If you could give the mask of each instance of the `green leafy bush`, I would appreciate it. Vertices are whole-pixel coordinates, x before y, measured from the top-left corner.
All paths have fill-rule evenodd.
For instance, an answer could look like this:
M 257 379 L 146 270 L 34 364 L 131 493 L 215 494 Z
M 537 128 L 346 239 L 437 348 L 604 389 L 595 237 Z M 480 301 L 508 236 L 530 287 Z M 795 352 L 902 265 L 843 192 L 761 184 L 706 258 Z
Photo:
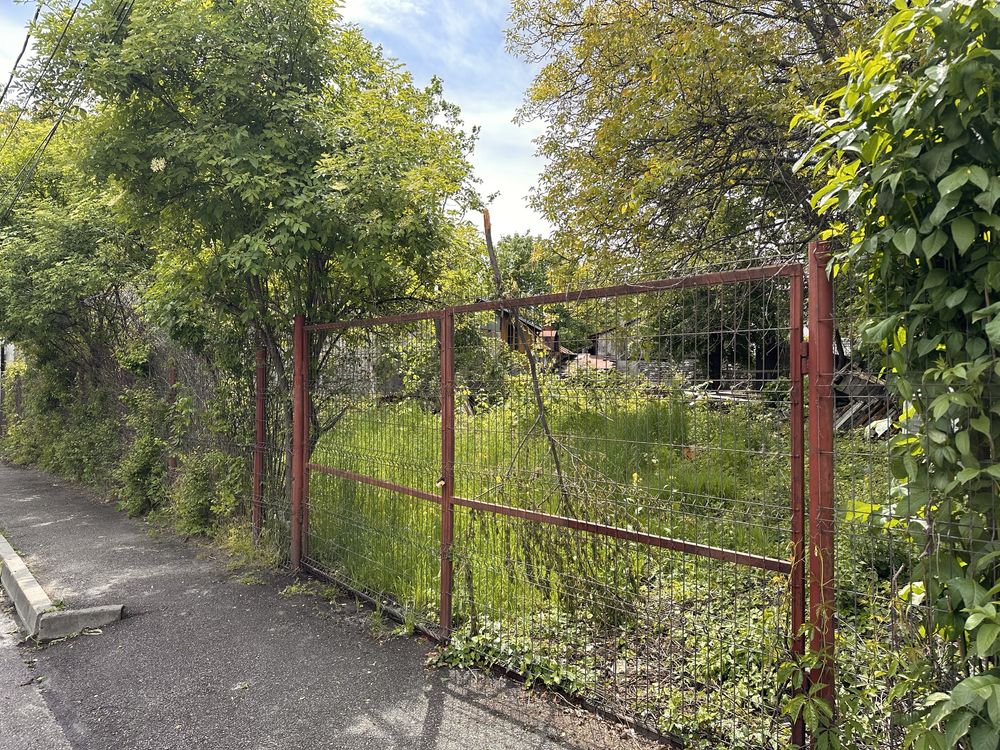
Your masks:
M 432 664 L 460 668 L 478 667 L 503 670 L 522 676 L 528 688 L 538 683 L 572 696 L 580 694 L 596 682 L 597 676 L 583 667 L 568 662 L 563 654 L 565 638 L 574 626 L 564 618 L 552 617 L 559 621 L 550 641 L 545 641 L 534 636 L 512 636 L 505 622 L 486 619 L 475 632 L 464 629 L 454 634 L 450 642 L 433 657 Z
M 144 515 L 162 505 L 166 497 L 166 468 L 168 444 L 165 435 L 167 423 L 167 405 L 150 390 L 140 388 L 126 393 L 122 399 L 127 411 L 126 422 L 131 438 L 119 464 L 114 471 L 115 493 L 121 507 L 133 516 Z
M 170 497 L 175 509 L 179 529 L 186 533 L 205 533 L 232 517 L 239 508 L 242 499 L 249 495 L 247 467 L 242 460 L 218 450 L 211 450 L 205 453 L 191 452 L 181 458 L 177 478 L 170 492 Z
M 1000 179 L 1000 7 L 992 0 L 936 0 L 903 5 L 865 47 L 849 52 L 839 61 L 847 83 L 824 103 L 800 116 L 815 127 L 816 144 L 804 157 L 827 182 L 813 197 L 817 209 L 835 218 L 834 229 L 845 241 L 833 260 L 836 272 L 852 271 L 868 285 L 865 343 L 883 350 L 891 388 L 908 410 L 891 450 L 895 483 L 886 500 L 885 517 L 905 532 L 913 565 L 902 571 L 900 594 L 907 606 L 904 615 L 923 621 L 906 643 L 911 661 L 891 689 L 907 726 L 906 747 L 979 749 L 1000 747 L 1000 581 L 997 498 L 1000 487 L 1000 408 L 996 398 L 1000 384 L 1000 258 L 998 250 Z M 928 695 L 928 683 L 913 676 L 933 674 L 937 690 Z
M 57 372 L 45 367 L 29 367 L 26 361 L 18 360 L 7 370 L 4 387 L 7 397 L 4 406 L 7 429 L 3 441 L 3 454 L 11 461 L 21 464 L 30 464 L 68 479 L 106 488 L 112 483 L 112 472 L 122 447 L 122 425 L 119 418 L 120 410 L 112 393 L 106 388 L 76 384 L 67 385 Z
M 114 473 L 116 484 L 115 493 L 121 507 L 132 516 L 142 516 L 160 506 L 165 496 L 165 443 L 151 434 L 144 434 L 137 437 L 129 446 Z
M 185 533 L 207 533 L 235 516 L 249 493 L 249 474 L 244 459 L 218 449 L 190 448 L 186 453 L 179 451 L 185 433 L 198 418 L 207 423 L 219 415 L 196 413 L 190 399 L 182 395 L 173 407 L 143 379 L 123 389 L 119 396 L 109 386 L 85 388 L 78 383 L 67 384 L 46 368 L 29 366 L 25 360 L 18 360 L 7 372 L 5 384 L 8 394 L 20 388 L 19 410 L 12 396 L 5 404 L 7 430 L 2 443 L 4 457 L 16 463 L 36 466 L 65 478 L 109 491 L 131 516 L 140 516 L 165 507 L 168 499 L 179 529 Z M 170 452 L 179 454 L 179 467 L 173 485 L 168 483 L 167 460 Z M 140 362 L 148 359 L 148 348 L 132 347 Z

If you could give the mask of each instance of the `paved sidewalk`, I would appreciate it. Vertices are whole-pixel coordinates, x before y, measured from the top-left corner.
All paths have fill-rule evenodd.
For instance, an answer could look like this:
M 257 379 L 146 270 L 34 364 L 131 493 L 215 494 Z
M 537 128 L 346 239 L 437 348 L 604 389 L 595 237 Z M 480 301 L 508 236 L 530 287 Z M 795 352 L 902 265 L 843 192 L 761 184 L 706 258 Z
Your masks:
M 288 573 L 267 574 L 262 585 L 243 584 L 200 546 L 169 537 L 150 537 L 147 527 L 72 486 L 37 472 L 0 465 L 0 528 L 21 554 L 52 598 L 73 606 L 124 603 L 127 618 L 98 635 L 84 635 L 39 649 L 13 645 L 8 619 L 0 614 L 0 714 L 17 705 L 22 721 L 0 717 L 0 749 L 138 750 L 336 748 L 352 749 L 487 750 L 626 748 L 649 746 L 623 737 L 621 730 L 547 698 L 534 697 L 507 681 L 424 668 L 429 642 L 405 636 L 378 641 L 369 634 L 368 615 L 345 602 L 328 606 L 314 598 L 279 594 L 293 579 Z M 32 738 L 23 727 L 49 733 Z
M 7 612 L 0 610 L 0 747 L 12 750 L 69 750 L 70 746 L 58 722 L 47 705 L 35 675 L 22 658 L 17 647 L 20 637 L 15 620 Z

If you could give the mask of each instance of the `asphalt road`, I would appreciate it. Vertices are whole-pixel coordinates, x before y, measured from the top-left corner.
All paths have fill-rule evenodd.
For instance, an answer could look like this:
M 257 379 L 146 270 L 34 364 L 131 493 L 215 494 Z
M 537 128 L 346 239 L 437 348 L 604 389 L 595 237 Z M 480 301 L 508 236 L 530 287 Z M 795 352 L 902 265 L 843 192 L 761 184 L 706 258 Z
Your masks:
M 100 633 L 80 636 L 40 648 L 18 643 L 9 614 L 0 614 L 0 750 L 139 750 L 335 748 L 520 750 L 550 748 L 627 748 L 648 746 L 610 725 L 548 697 L 531 694 L 504 679 L 425 668 L 429 642 L 415 637 L 374 638 L 371 634 L 370 615 L 347 598 L 329 603 L 315 597 L 282 595 L 282 590 L 295 579 L 288 573 L 272 572 L 251 583 L 226 568 L 218 554 L 170 535 L 151 535 L 145 523 L 127 518 L 101 499 L 39 472 L 0 465 L 0 529 L 20 552 L 51 597 L 72 606 L 124 603 L 126 619 Z
M 69 750 L 70 746 L 58 722 L 47 705 L 33 671 L 23 658 L 18 648 L 20 637 L 16 623 L 9 613 L 0 609 L 0 746 L 20 750 Z

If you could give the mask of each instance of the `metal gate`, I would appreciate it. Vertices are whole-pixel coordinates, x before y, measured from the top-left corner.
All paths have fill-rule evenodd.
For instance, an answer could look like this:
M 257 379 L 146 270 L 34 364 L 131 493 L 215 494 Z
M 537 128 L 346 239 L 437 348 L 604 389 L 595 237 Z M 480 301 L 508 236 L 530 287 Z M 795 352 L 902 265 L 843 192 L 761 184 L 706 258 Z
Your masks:
M 803 343 L 804 265 L 793 263 L 448 307 L 425 312 L 345 322 L 295 322 L 291 513 L 291 565 L 337 581 L 442 641 L 441 662 L 501 669 L 553 688 L 691 747 L 778 748 L 805 746 L 804 725 L 783 715 L 780 705 L 803 684 L 778 680 L 790 664 L 804 670 L 807 631 L 811 633 L 812 679 L 832 701 L 832 427 L 827 429 L 832 362 L 806 353 L 832 351 L 830 297 L 822 245 L 810 250 L 810 344 Z M 803 368 L 810 365 L 809 605 L 807 609 Z

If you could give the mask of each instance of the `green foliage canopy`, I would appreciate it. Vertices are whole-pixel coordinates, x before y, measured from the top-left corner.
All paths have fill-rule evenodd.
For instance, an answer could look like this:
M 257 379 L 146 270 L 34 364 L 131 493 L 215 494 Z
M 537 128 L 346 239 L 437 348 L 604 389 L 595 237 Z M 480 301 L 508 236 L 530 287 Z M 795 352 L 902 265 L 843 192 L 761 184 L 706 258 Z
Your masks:
M 996 748 L 1000 742 L 1000 578 L 996 501 L 1000 479 L 1000 401 L 997 397 L 1000 380 L 1000 255 L 998 246 L 1000 182 L 1000 9 L 993 0 L 935 0 L 904 6 L 881 28 L 872 43 L 846 54 L 839 62 L 847 84 L 800 118 L 813 126 L 816 143 L 803 159 L 828 181 L 813 199 L 818 212 L 838 222 L 845 244 L 836 256 L 834 269 L 852 268 L 861 279 L 870 279 L 868 341 L 885 349 L 892 387 L 911 410 L 893 447 L 893 470 L 899 484 L 893 495 L 892 517 L 907 524 L 916 562 L 904 597 L 926 615 L 927 660 L 941 687 L 920 705 L 906 741 L 916 748 Z M 964 671 L 959 675 L 934 663 L 935 654 L 959 659 Z
M 15 211 L 0 232 L 0 337 L 14 342 L 38 364 L 49 368 L 66 382 L 113 366 L 115 351 L 124 345 L 138 324 L 129 304 L 136 298 L 137 284 L 149 267 L 148 253 L 137 236 L 122 223 L 116 207 L 121 193 L 98 185 L 81 170 L 71 147 L 76 127 L 65 132 L 69 139 L 54 143 Z M 0 174 L 5 184 L 13 180 L 23 160 L 49 127 L 45 122 L 19 125 L 18 136 L 0 156 Z
M 801 106 L 834 88 L 830 69 L 823 64 L 838 53 L 873 10 L 866 6 L 834 0 L 782 4 L 751 2 L 737 6 L 700 0 L 649 2 L 642 0 L 515 0 L 510 37 L 512 50 L 541 67 L 529 94 L 522 116 L 542 119 L 548 127 L 540 141 L 540 152 L 547 162 L 535 203 L 556 227 L 554 242 L 589 275 L 599 275 L 626 265 L 635 273 L 654 274 L 691 259 L 710 262 L 800 250 L 818 224 L 808 202 L 810 183 L 791 169 L 805 144 L 804 134 L 787 130 L 789 120 Z
M 60 59 L 63 85 L 76 80 L 93 104 L 84 139 L 87 166 L 98 178 L 122 185 L 132 217 L 157 253 L 155 278 L 149 293 L 150 313 L 182 342 L 204 347 L 226 323 L 236 330 L 257 327 L 280 363 L 280 340 L 295 311 L 328 320 L 383 309 L 410 299 L 434 276 L 435 250 L 451 239 L 456 211 L 470 198 L 467 153 L 472 144 L 435 82 L 425 90 L 338 17 L 333 0 L 156 1 L 136 4 L 119 40 L 104 33 L 116 7 L 114 0 L 99 0 L 80 12 Z M 62 28 L 58 14 L 50 14 L 39 33 L 39 45 L 49 47 Z

